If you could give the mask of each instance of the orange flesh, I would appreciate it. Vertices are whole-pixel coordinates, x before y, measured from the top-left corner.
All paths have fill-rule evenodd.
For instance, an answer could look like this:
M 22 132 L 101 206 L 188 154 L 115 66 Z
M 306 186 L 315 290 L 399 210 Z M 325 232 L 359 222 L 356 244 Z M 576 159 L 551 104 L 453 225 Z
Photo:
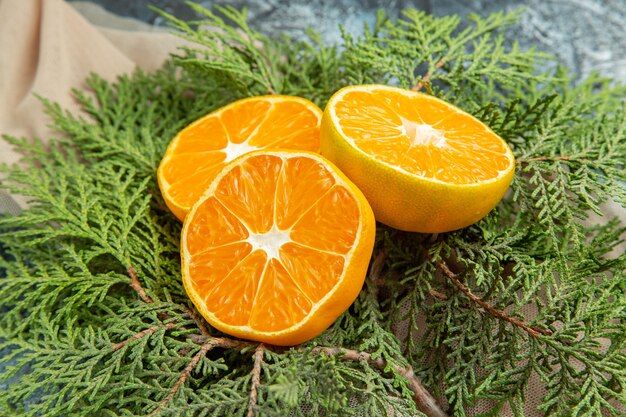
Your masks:
M 247 326 L 257 331 L 272 332 L 287 329 L 302 321 L 322 298 L 330 292 L 342 276 L 346 262 L 346 256 L 355 243 L 360 215 L 355 197 L 319 162 L 307 157 L 282 158 L 274 155 L 259 155 L 245 160 L 223 176 L 212 194 L 197 207 L 192 217 L 193 225 L 187 230 L 186 243 L 190 257 L 189 274 L 193 290 L 203 298 L 208 310 L 224 323 L 233 326 Z M 281 236 L 277 241 L 262 240 L 272 236 Z M 256 249 L 253 242 L 263 242 Z
M 497 177 L 510 166 L 511 160 L 501 139 L 480 122 L 468 115 L 461 113 L 445 103 L 424 95 L 409 96 L 385 90 L 376 90 L 373 94 L 369 92 L 347 92 L 337 104 L 335 110 L 341 130 L 359 149 L 381 161 L 422 177 L 457 184 L 471 184 Z
M 219 171 L 228 162 L 240 154 L 259 148 L 277 147 L 296 150 L 319 151 L 319 115 L 313 112 L 308 105 L 295 100 L 271 101 L 263 98 L 249 99 L 230 107 L 219 113 L 210 115 L 187 127 L 176 137 L 163 162 L 161 175 L 166 185 L 166 192 L 179 206 L 188 208 L 195 203 Z

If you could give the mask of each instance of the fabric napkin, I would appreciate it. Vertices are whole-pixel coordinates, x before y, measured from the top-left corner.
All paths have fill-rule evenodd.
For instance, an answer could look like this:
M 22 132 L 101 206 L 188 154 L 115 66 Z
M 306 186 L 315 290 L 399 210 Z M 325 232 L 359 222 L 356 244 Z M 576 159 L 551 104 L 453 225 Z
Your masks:
M 160 31 L 140 22 L 115 16 L 94 5 L 78 3 L 77 7 L 94 20 L 112 27 L 94 25 L 68 3 L 61 0 L 0 0 L 0 134 L 22 137 L 47 139 L 59 134 L 49 128 L 50 119 L 43 111 L 43 106 L 34 94 L 39 95 L 58 103 L 64 108 L 77 113 L 79 108 L 71 96 L 70 89 L 84 87 L 85 78 L 93 71 L 108 80 L 113 80 L 120 74 L 132 72 L 137 65 L 148 71 L 158 68 L 173 50 L 185 42 L 168 32 Z M 0 140 L 0 163 L 14 163 L 20 158 L 6 142 Z M 0 213 L 14 214 L 20 209 L 7 194 L 0 194 Z M 24 204 L 23 200 L 16 196 L 20 206 Z

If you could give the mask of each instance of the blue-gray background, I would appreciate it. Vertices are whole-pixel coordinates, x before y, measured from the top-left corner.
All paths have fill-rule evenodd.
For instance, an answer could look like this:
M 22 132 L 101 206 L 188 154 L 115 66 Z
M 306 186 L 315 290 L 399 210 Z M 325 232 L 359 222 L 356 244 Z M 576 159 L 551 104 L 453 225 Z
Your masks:
M 357 34 L 361 31 L 364 22 L 372 23 L 377 9 L 384 8 L 391 16 L 397 16 L 400 10 L 409 6 L 428 11 L 437 16 L 457 14 L 463 17 L 470 13 L 485 15 L 495 11 L 525 8 L 519 23 L 508 31 L 508 39 L 519 41 L 521 47 L 533 47 L 556 56 L 579 80 L 595 70 L 622 82 L 626 82 L 626 0 L 388 0 L 239 0 L 225 1 L 203 0 L 197 2 L 208 7 L 218 4 L 229 4 L 238 8 L 244 6 L 248 8 L 251 25 L 270 36 L 282 33 L 298 37 L 303 36 L 305 28 L 311 26 L 320 32 L 327 42 L 337 42 L 340 36 L 338 25 L 343 24 L 350 33 Z M 163 25 L 163 19 L 148 8 L 149 4 L 185 19 L 194 19 L 194 15 L 183 0 L 89 0 L 118 15 L 135 18 L 154 25 Z

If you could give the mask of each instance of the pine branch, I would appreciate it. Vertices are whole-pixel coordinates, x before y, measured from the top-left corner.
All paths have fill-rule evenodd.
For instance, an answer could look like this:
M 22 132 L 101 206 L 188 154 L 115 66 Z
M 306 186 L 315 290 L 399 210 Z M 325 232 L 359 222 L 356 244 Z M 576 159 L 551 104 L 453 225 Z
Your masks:
M 548 330 L 529 326 L 522 320 L 518 318 L 510 316 L 503 311 L 494 307 L 487 303 L 471 292 L 471 290 L 464 284 L 458 280 L 457 276 L 442 262 L 437 259 L 436 264 L 442 270 L 447 278 L 472 301 L 477 304 L 487 312 L 493 316 L 508 322 L 522 329 L 532 336 L 535 337 L 540 337 L 541 335 L 548 336 L 553 333 Z
M 132 266 L 128 266 L 127 269 L 128 273 L 131 277 L 131 282 L 130 286 L 135 290 L 143 301 L 149 304 L 155 301 L 149 296 L 147 294 L 143 288 L 137 276 L 137 272 Z
M 568 156 L 542 156 L 544 157 L 522 158 L 518 159 L 515 161 L 519 164 L 534 162 L 539 161 L 570 161 L 572 158 Z M 582 162 L 588 162 L 585 160 L 579 160 Z
M 200 331 L 203 336 L 210 336 L 210 334 L 204 322 L 195 311 L 193 311 L 187 307 L 185 306 L 184 305 L 184 309 L 188 316 L 189 316 L 193 319 L 195 324 Z
M 442 411 L 436 401 L 432 396 L 424 387 L 414 373 L 412 367 L 403 368 L 397 365 L 393 365 L 394 370 L 403 377 L 409 380 L 409 388 L 414 394 L 413 398 L 419 410 L 430 417 L 447 417 L 446 413 Z M 337 356 L 345 360 L 357 362 L 365 362 L 379 370 L 385 372 L 388 367 L 387 362 L 381 357 L 374 359 L 370 353 L 335 347 L 313 347 L 312 352 L 318 354 L 324 354 L 333 356 Z
M 201 24 L 192 25 L 162 11 L 157 11 L 166 18 L 171 26 L 179 31 L 179 36 L 191 42 L 199 44 L 201 48 L 186 47 L 186 55 L 176 58 L 180 63 L 207 71 L 220 73 L 230 78 L 231 83 L 240 85 L 245 92 L 255 91 L 254 87 L 262 89 L 257 94 L 272 94 L 281 93 L 283 81 L 280 73 L 276 67 L 281 57 L 283 49 L 279 44 L 271 42 L 263 35 L 248 26 L 245 9 L 241 12 L 230 6 L 216 6 L 216 10 L 226 18 L 224 20 L 212 12 L 196 4 L 190 3 L 190 7 L 197 13 L 207 19 Z
M 404 368 L 393 363 L 392 367 L 398 374 L 409 381 L 409 388 L 414 394 L 413 398 L 419 410 L 423 412 L 428 416 L 446 416 L 446 414 L 441 410 L 432 396 L 423 386 L 413 371 L 411 366 Z M 274 347 L 256 343 L 233 339 L 225 337 L 211 337 L 192 335 L 194 342 L 204 344 L 211 343 L 213 347 L 228 348 L 239 350 L 255 347 L 255 352 L 254 356 L 255 366 L 253 369 L 253 387 L 259 387 L 254 381 L 256 373 L 260 371 L 260 365 L 263 353 L 267 349 L 276 349 Z M 315 355 L 323 354 L 331 356 L 336 356 L 347 361 L 360 362 L 364 362 L 382 372 L 387 372 L 389 365 L 386 360 L 381 357 L 373 358 L 371 353 L 367 352 L 337 347 L 330 347 L 316 346 L 309 351 Z M 304 352 L 309 350 L 308 348 L 303 347 L 299 349 Z M 251 392 L 251 404 L 253 403 L 252 399 L 253 395 Z
M 205 343 L 198 352 L 194 355 L 192 359 L 183 371 L 177 381 L 171 389 L 168 394 L 149 415 L 149 417 L 157 415 L 161 410 L 164 407 L 170 402 L 181 386 L 185 382 L 200 360 L 212 349 L 216 346 L 216 344 L 213 339 Z
M 370 271 L 368 277 L 376 286 L 375 295 L 376 297 L 380 288 L 385 286 L 387 282 L 383 277 L 381 273 L 388 256 L 385 251 L 381 251 L 375 256 L 374 256 L 370 266 Z M 434 297 L 443 300 L 449 299 L 447 295 L 437 290 L 430 288 L 428 291 L 430 295 Z
M 128 343 L 142 338 L 148 335 L 152 335 L 154 333 L 158 330 L 163 329 L 170 329 L 175 327 L 175 323 L 170 322 L 163 325 L 156 325 L 137 333 L 131 337 L 119 343 L 112 346 L 111 347 L 112 350 L 115 351 L 120 349 L 127 345 Z
M 147 294 L 142 286 L 140 281 L 138 278 L 136 270 L 132 266 L 128 266 L 127 269 L 128 272 L 131 277 L 131 287 L 138 293 L 140 297 L 145 303 L 150 304 L 155 301 L 149 296 Z M 181 305 L 181 306 L 187 315 L 192 318 L 197 328 L 200 332 L 202 336 L 210 337 L 210 334 L 204 322 L 197 313 L 193 311 L 185 305 Z M 167 319 L 171 319 L 171 316 L 166 314 L 161 314 L 162 318 Z
M 344 32 L 343 45 L 325 45 L 314 31 L 307 40 L 271 39 L 248 27 L 244 14 L 225 7 L 220 15 L 208 12 L 203 23 L 173 23 L 198 45 L 154 73 L 137 72 L 111 83 L 93 75 L 88 81 L 89 91 L 73 92 L 88 117 L 79 117 L 43 100 L 63 140 L 53 140 L 48 147 L 23 139 L 7 139 L 26 155 L 22 166 L 1 168 L 7 175 L 0 186 L 30 198 L 32 205 L 17 216 L 0 219 L 0 244 L 7 253 L 0 257 L 0 336 L 0 377 L 7 390 L 0 390 L 0 409 L 14 415 L 143 415 L 146 411 L 166 415 L 285 415 L 424 415 L 430 397 L 443 398 L 451 415 L 467 416 L 468 408 L 486 399 L 494 402 L 487 415 L 497 415 L 507 403 L 522 417 L 524 399 L 534 374 L 547 392 L 540 407 L 549 415 L 619 415 L 626 402 L 626 297 L 626 258 L 619 252 L 626 232 L 621 219 L 590 226 L 590 210 L 602 215 L 605 200 L 626 204 L 626 110 L 623 99 L 626 89 L 596 75 L 575 86 L 562 70 L 541 74 L 534 65 L 544 56 L 507 45 L 501 31 L 516 20 L 514 15 L 495 14 L 460 29 L 458 16 L 440 18 L 409 10 L 398 21 L 380 14 L 375 27 L 356 39 Z M 510 143 L 519 164 L 510 192 L 486 218 L 465 229 L 436 236 L 400 232 L 379 224 L 375 255 L 363 289 L 352 307 L 313 342 L 290 349 L 263 346 L 263 356 L 258 343 L 220 337 L 190 305 L 180 278 L 180 222 L 168 213 L 153 175 L 169 141 L 182 127 L 210 111 L 243 96 L 274 91 L 311 98 L 322 107 L 335 90 L 350 83 L 392 83 L 437 95 L 472 113 Z M 529 306 L 537 311 L 532 326 L 522 318 Z M 433 387 L 433 395 L 420 394 L 422 386 Z M 462 267 L 464 279 L 452 272 Z
M 415 91 L 419 91 L 426 85 L 430 83 L 431 73 L 435 70 L 442 68 L 445 63 L 446 62 L 442 59 L 438 61 L 437 61 L 435 65 L 434 66 L 434 70 L 432 71 L 427 71 L 421 78 L 419 82 L 412 87 L 411 86 L 411 90 Z
M 249 401 L 247 417 L 253 417 L 256 415 L 256 411 L 258 396 L 258 390 L 260 383 L 261 373 L 263 362 L 263 357 L 265 349 L 264 345 L 261 342 L 256 348 L 253 356 L 254 360 L 254 364 L 251 373 L 251 383 Z

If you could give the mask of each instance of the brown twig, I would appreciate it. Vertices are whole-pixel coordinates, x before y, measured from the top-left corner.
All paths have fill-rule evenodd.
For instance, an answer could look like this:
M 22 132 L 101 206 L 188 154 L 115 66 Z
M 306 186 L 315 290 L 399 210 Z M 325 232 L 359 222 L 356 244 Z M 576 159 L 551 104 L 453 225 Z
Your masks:
M 447 415 L 439 408 L 434 399 L 423 386 L 414 374 L 411 366 L 404 368 L 393 364 L 394 369 L 401 375 L 409 380 L 409 387 L 414 394 L 414 400 L 419 409 L 431 417 L 443 417 Z M 363 352 L 335 347 L 323 347 L 319 346 L 312 349 L 313 354 L 319 354 L 336 355 L 345 360 L 356 361 L 365 361 L 370 365 L 382 371 L 386 370 L 387 364 L 383 358 L 372 359 L 370 352 Z M 197 343 L 212 343 L 213 347 L 242 349 L 246 348 L 255 347 L 255 368 L 253 368 L 253 379 L 258 360 L 262 360 L 262 352 L 258 353 L 261 345 L 263 350 L 273 347 L 246 341 L 227 338 L 223 337 L 217 338 L 201 336 L 196 335 L 191 338 Z M 250 410 L 247 415 L 250 416 Z
M 190 316 L 194 321 L 196 325 L 201 332 L 203 336 L 211 337 L 210 336 L 210 334 L 207 328 L 200 317 L 198 317 L 198 314 L 186 306 L 184 306 L 184 307 L 186 314 Z
M 441 269 L 449 280 L 470 299 L 477 304 L 484 310 L 493 316 L 501 319 L 521 328 L 533 337 L 538 337 L 541 335 L 551 335 L 552 333 L 548 330 L 529 326 L 522 320 L 515 317 L 512 317 L 503 311 L 487 303 L 471 292 L 471 290 L 464 284 L 458 280 L 457 275 L 452 272 L 442 261 L 436 261 L 437 266 Z
M 416 85 L 411 88 L 411 90 L 416 91 L 420 91 L 426 84 L 430 82 L 430 78 L 432 73 L 431 71 L 427 71 L 421 79 Z M 435 65 L 435 69 L 440 69 L 445 63 L 443 59 L 438 61 Z
M 376 295 L 377 295 L 379 288 L 385 285 L 385 282 L 380 276 L 384 263 L 386 259 L 386 254 L 384 251 L 380 251 L 376 256 L 372 262 L 370 269 L 369 276 L 368 274 L 369 279 L 373 282 L 376 288 L 375 289 Z
M 260 386 L 261 368 L 262 370 L 263 357 L 265 349 L 263 343 L 260 343 L 255 350 L 254 357 L 254 363 L 253 368 L 251 374 L 251 387 L 249 399 L 249 403 L 247 417 L 253 417 L 256 415 L 256 411 L 258 395 L 258 387 Z
M 173 397 L 201 359 L 207 352 L 215 347 L 228 348 L 237 348 L 242 349 L 248 347 L 256 346 L 255 359 L 252 375 L 252 383 L 248 416 L 254 416 L 254 411 L 256 407 L 258 386 L 260 382 L 260 371 L 264 347 L 263 349 L 262 344 L 258 344 L 226 338 L 219 338 L 211 337 L 208 330 L 197 314 L 186 306 L 183 306 L 185 313 L 192 318 L 202 335 L 188 335 L 189 338 L 196 343 L 202 343 L 201 349 L 196 354 L 181 374 L 179 378 L 168 394 L 148 416 L 151 417 L 157 414 Z M 153 303 L 154 301 L 144 290 L 138 278 L 136 270 L 130 265 L 127 269 L 131 278 L 131 282 L 130 286 L 137 292 L 142 300 L 147 303 Z M 142 331 L 136 334 L 124 341 L 112 346 L 112 350 L 118 350 L 131 341 L 136 340 L 153 333 L 162 328 L 172 328 L 175 324 L 171 322 L 164 325 L 158 325 Z M 163 318 L 168 319 L 172 317 L 162 312 Z
M 135 290 L 143 301 L 148 304 L 155 302 L 145 291 L 142 286 L 140 281 L 139 281 L 137 273 L 133 266 L 128 266 L 127 271 L 131 278 L 130 286 Z M 209 333 L 204 324 L 200 320 L 194 312 L 185 305 L 180 304 L 184 310 L 186 314 L 190 316 L 194 321 L 198 328 L 202 333 L 204 335 L 208 337 Z M 159 313 L 158 316 L 163 319 L 170 319 L 171 317 L 168 313 Z
M 215 345 L 211 339 L 206 343 L 205 343 L 192 359 L 185 369 L 183 371 L 179 378 L 168 394 L 163 401 L 160 402 L 156 409 L 151 412 L 147 417 L 151 417 L 157 414 L 173 397 L 188 377 L 198 363 L 206 353 L 212 349 Z
M 515 161 L 519 164 L 532 162 L 537 161 L 567 161 L 571 160 L 571 157 L 567 156 L 544 156 L 542 157 L 525 158 L 518 159 Z
M 447 295 L 436 290 L 430 289 L 432 290 L 429 290 L 430 295 L 431 295 L 436 298 L 443 300 L 447 300 L 449 298 Z
M 128 266 L 127 270 L 131 278 L 130 286 L 135 290 L 143 301 L 149 304 L 155 302 L 151 297 L 147 295 L 140 282 L 136 271 L 132 266 Z M 114 351 L 120 348 L 131 340 L 138 339 L 148 334 L 151 334 L 158 329 L 162 327 L 166 328 L 170 328 L 174 326 L 174 323 L 169 323 L 164 326 L 160 325 L 151 328 L 138 333 L 129 339 L 114 346 Z M 185 305 L 181 305 L 187 315 L 191 317 L 202 334 L 204 336 L 210 336 L 208 330 L 197 314 Z M 162 312 L 157 315 L 163 320 L 168 320 L 172 318 L 169 314 Z M 187 348 L 180 349 L 181 356 L 185 356 L 188 352 Z M 180 330 L 186 330 L 185 326 L 180 326 Z M 187 337 L 191 337 L 189 334 Z
M 447 417 L 447 415 L 439 406 L 436 401 L 428 391 L 423 386 L 415 374 L 411 366 L 404 368 L 397 365 L 392 365 L 395 371 L 409 381 L 409 389 L 414 393 L 413 398 L 419 410 L 430 417 Z M 372 358 L 371 354 L 367 352 L 360 352 L 355 350 L 332 347 L 314 347 L 312 352 L 318 354 L 325 354 L 331 356 L 337 356 L 344 360 L 357 361 L 359 362 L 364 361 L 379 370 L 384 371 L 387 367 L 387 362 L 382 358 Z
M 153 299 L 149 296 L 147 294 L 143 288 L 138 278 L 136 270 L 132 266 L 128 266 L 127 271 L 131 278 L 131 282 L 130 286 L 137 292 L 142 300 L 147 303 L 154 303 Z
M 119 343 L 112 346 L 112 350 L 117 351 L 133 340 L 137 340 L 153 333 L 160 329 L 169 329 L 175 326 L 175 323 L 170 322 L 163 325 L 156 325 L 137 333 L 131 337 Z M 127 271 L 131 279 L 130 285 L 138 294 L 143 301 L 149 304 L 155 301 L 149 296 L 147 294 L 143 288 L 138 278 L 136 270 L 132 266 L 128 266 Z M 170 317 L 164 313 L 160 313 L 160 318 L 165 319 L 169 319 Z
M 255 347 L 254 361 L 250 399 L 247 417 L 254 417 L 258 398 L 258 387 L 260 383 L 261 368 L 265 346 L 266 345 L 223 337 L 212 337 L 204 325 L 194 312 L 185 306 L 186 312 L 194 321 L 203 335 L 192 334 L 187 336 L 194 342 L 202 344 L 202 348 L 192 359 L 166 397 L 148 417 L 156 415 L 173 397 L 201 359 L 208 351 L 216 347 L 228 349 L 232 348 L 241 350 L 247 348 Z M 414 394 L 413 398 L 418 408 L 429 417 L 447 417 L 430 394 L 423 386 L 415 375 L 411 366 L 404 368 L 393 364 L 394 370 L 409 380 L 409 387 Z M 337 355 L 345 360 L 358 361 L 362 360 L 382 371 L 386 370 L 387 364 L 383 358 L 372 359 L 371 353 L 333 347 L 316 347 L 312 351 L 317 354 Z M 141 285 L 134 267 L 128 266 L 128 272 L 132 280 L 130 285 L 139 295 L 142 300 L 147 303 L 152 303 L 153 299 L 147 295 Z M 155 326 L 138 333 L 126 340 L 113 346 L 112 350 L 118 350 L 129 342 L 153 333 L 161 328 L 173 328 L 174 322 L 163 325 Z M 379 285 L 380 280 L 379 275 L 385 260 L 385 255 L 382 251 L 373 262 L 371 272 L 372 279 Z M 448 297 L 432 289 L 430 293 L 435 293 L 442 297 Z
M 189 337 L 194 343 L 203 344 L 208 343 L 212 343 L 214 347 L 230 349 L 232 348 L 241 350 L 247 348 L 256 348 L 258 345 L 258 343 L 241 340 L 232 339 L 224 337 L 201 336 L 199 335 L 189 335 Z
M 112 346 L 111 349 L 115 351 L 119 350 L 131 341 L 140 339 L 147 335 L 152 334 L 161 329 L 167 329 L 171 328 L 175 326 L 175 324 L 170 322 L 164 325 L 156 325 L 137 333 L 131 337 L 123 341 Z
M 209 344 L 213 347 L 226 348 L 224 349 L 232 348 L 241 350 L 247 348 L 255 348 L 254 358 L 255 362 L 252 373 L 252 387 L 250 397 L 250 404 L 256 404 L 256 396 L 258 393 L 258 384 L 256 374 L 260 379 L 260 368 L 264 349 L 275 349 L 275 347 L 242 340 L 231 339 L 224 337 L 211 337 L 196 335 L 190 335 L 192 341 L 205 345 Z M 414 400 L 418 408 L 429 417 L 447 417 L 447 415 L 441 410 L 432 396 L 423 386 L 414 373 L 412 367 L 404 368 L 393 364 L 394 369 L 401 375 L 409 380 L 409 387 L 414 394 Z M 370 352 L 361 352 L 353 350 L 336 347 L 323 347 L 319 346 L 312 349 L 313 354 L 319 354 L 336 355 L 344 360 L 357 361 L 364 361 L 379 370 L 384 371 L 387 367 L 386 361 L 382 358 L 372 359 Z M 255 407 L 251 405 L 248 410 L 248 417 L 252 416 L 249 411 Z

